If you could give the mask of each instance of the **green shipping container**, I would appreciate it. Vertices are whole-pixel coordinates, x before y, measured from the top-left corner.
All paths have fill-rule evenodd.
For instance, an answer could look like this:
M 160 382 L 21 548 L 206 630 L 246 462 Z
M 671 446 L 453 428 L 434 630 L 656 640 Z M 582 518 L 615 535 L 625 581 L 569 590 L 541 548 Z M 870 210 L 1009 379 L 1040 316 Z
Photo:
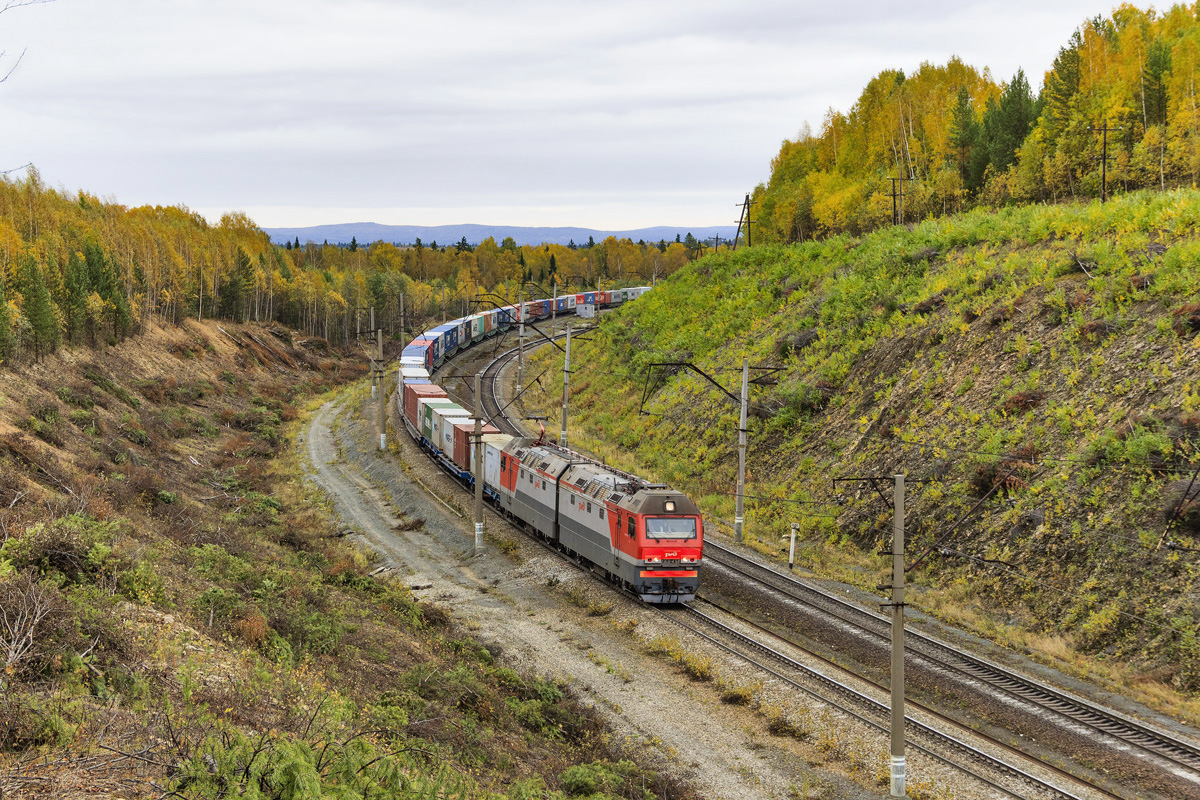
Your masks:
M 432 426 L 432 407 L 461 409 L 462 408 L 452 401 L 444 399 L 436 399 L 423 402 L 420 407 L 421 425 L 421 433 L 424 438 L 430 441 L 435 441 Z

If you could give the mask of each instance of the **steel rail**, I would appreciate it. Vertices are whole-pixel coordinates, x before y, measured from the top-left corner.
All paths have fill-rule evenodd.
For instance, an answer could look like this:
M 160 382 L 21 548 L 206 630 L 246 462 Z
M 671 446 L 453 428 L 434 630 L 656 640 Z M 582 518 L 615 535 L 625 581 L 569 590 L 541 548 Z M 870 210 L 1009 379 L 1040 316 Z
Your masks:
M 852 703 L 860 706 L 873 715 L 888 720 L 891 707 L 827 675 L 794 659 L 692 607 L 685 607 L 690 616 L 696 617 L 725 636 L 783 666 L 799 673 Z M 1080 800 L 1079 796 L 1071 793 L 906 715 L 905 727 L 913 736 L 922 736 L 982 766 L 1026 783 L 1040 791 L 1048 792 L 1064 800 Z M 673 617 L 673 612 L 655 609 L 661 617 L 703 638 L 819 701 L 835 708 L 886 734 L 891 730 L 887 722 L 878 722 L 852 710 L 836 700 L 823 696 L 793 679 Z M 908 745 L 937 761 L 1013 798 L 1025 797 L 910 739 Z M 1063 775 L 1068 778 L 1078 781 L 1074 776 Z M 753 626 L 767 635 L 774 635 Z
M 1002 666 L 910 628 L 906 632 L 909 643 L 916 643 L 919 647 L 906 648 L 906 654 L 980 682 L 1008 696 L 1054 714 L 1125 745 L 1131 746 L 1193 774 L 1200 774 L 1200 748 L 1169 734 L 1029 677 L 1018 674 Z M 705 545 L 705 557 L 749 578 L 764 583 L 788 597 L 885 641 L 890 642 L 890 622 L 883 617 L 749 557 L 709 541 Z M 768 574 L 771 581 L 765 581 L 711 555 L 713 550 Z M 845 613 L 818 607 L 800 594 L 814 596 Z

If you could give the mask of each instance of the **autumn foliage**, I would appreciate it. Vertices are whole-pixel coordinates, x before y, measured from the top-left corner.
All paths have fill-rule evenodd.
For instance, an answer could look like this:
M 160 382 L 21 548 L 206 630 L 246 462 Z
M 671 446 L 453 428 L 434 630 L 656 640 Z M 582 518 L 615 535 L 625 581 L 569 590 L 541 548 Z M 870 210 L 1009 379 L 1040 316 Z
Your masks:
M 996 207 L 1011 203 L 1091 199 L 1101 195 L 1103 155 L 1107 144 L 1106 192 L 1194 184 L 1200 174 L 1200 119 L 1195 78 L 1200 61 L 1200 23 L 1192 7 L 1177 5 L 1164 12 L 1121 5 L 1109 16 L 1087 20 L 1059 51 L 1036 94 L 1021 70 L 1003 85 L 985 69 L 980 71 L 953 57 L 942 67 L 924 63 L 912 74 L 888 69 L 871 80 L 848 112 L 830 109 L 815 134 L 806 122 L 796 138 L 784 141 L 773 163 L 770 181 L 756 189 L 755 236 L 769 242 L 794 242 L 842 232 L 857 234 L 892 222 L 894 213 L 911 223 L 977 206 Z

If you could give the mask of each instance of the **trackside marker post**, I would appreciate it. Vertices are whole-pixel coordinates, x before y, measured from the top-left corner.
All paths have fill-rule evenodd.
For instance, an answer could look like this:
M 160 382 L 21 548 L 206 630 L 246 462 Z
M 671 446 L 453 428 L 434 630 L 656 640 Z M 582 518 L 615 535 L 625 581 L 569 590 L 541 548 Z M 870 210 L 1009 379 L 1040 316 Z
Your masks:
M 789 566 L 789 570 L 794 569 L 794 558 L 796 535 L 798 527 L 798 523 L 792 522 L 790 528 Z

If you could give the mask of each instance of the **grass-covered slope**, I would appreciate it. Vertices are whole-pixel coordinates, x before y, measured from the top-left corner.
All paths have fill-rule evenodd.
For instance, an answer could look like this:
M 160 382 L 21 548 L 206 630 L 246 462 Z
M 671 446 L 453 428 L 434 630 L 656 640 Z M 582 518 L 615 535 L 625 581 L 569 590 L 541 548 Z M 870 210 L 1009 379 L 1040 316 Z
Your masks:
M 751 391 L 747 534 L 765 550 L 781 554 L 790 522 L 798 521 L 805 541 L 800 561 L 820 572 L 873 587 L 884 564 L 873 554 L 891 531 L 890 476 L 903 472 L 909 479 L 907 532 L 909 560 L 935 548 L 912 574 L 917 604 L 989 633 L 1071 658 L 1080 651 L 1133 665 L 1133 671 L 1192 693 L 1200 689 L 1200 646 L 1196 602 L 1200 587 L 1200 479 L 1187 491 L 1200 458 L 1200 191 L 1127 195 L 1112 203 L 981 211 L 873 234 L 797 245 L 752 248 L 703 258 L 602 323 L 599 334 L 573 352 L 572 428 L 576 443 L 683 488 L 699 500 L 710 522 L 729 529 L 737 464 L 737 405 L 692 369 L 650 370 L 652 362 L 689 360 L 737 395 L 743 356 L 754 366 L 782 366 Z M 863 483 L 832 483 L 835 476 L 882 476 L 882 495 Z M 548 385 L 540 404 L 551 414 L 561 393 Z
M 598 720 L 564 685 L 510 669 L 439 610 L 415 601 L 403 580 L 376 576 L 367 556 L 340 538 L 340 527 L 305 480 L 293 438 L 326 391 L 364 375 L 366 361 L 314 339 L 296 341 L 284 328 L 188 323 L 162 327 L 113 348 L 65 350 L 17 370 L 0 369 L 0 797 L 370 798 L 640 797 L 646 781 L 676 798 L 689 793 L 622 759 Z M 348 389 L 361 401 L 365 386 Z

